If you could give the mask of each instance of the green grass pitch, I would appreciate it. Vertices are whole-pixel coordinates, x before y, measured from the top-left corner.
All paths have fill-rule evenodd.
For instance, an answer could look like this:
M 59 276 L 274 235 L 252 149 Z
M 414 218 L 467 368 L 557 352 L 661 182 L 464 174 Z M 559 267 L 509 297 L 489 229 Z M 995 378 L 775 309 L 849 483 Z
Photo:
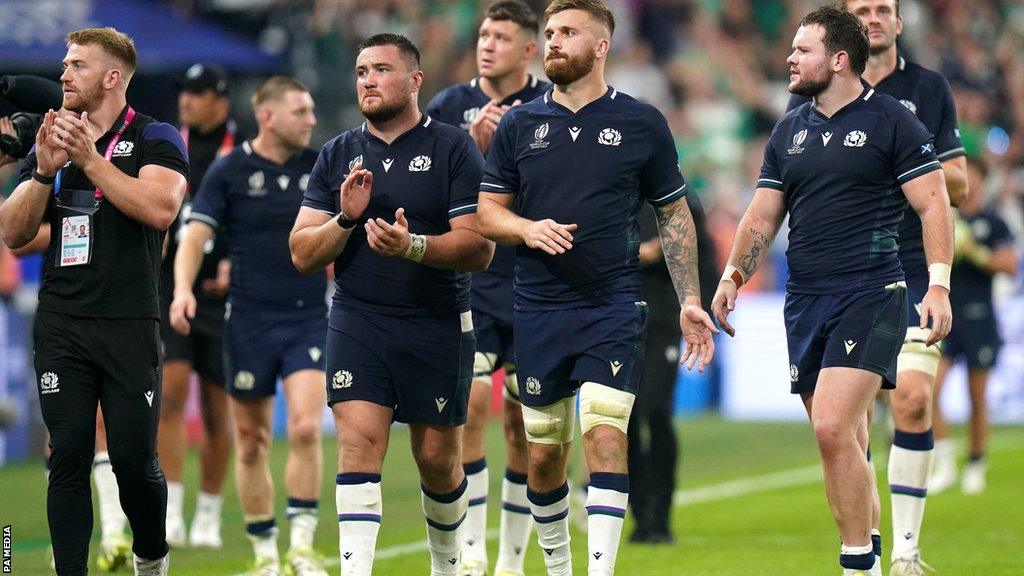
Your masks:
M 679 421 L 678 426 L 683 452 L 679 474 L 682 491 L 677 495 L 673 521 L 678 543 L 670 546 L 639 546 L 625 542 L 633 527 L 628 519 L 618 558 L 618 575 L 752 576 L 774 574 L 817 576 L 842 573 L 837 565 L 838 537 L 826 504 L 817 464 L 817 452 L 806 424 L 733 423 L 710 417 Z M 956 490 L 929 498 L 922 540 L 923 558 L 938 569 L 938 576 L 1018 576 L 1024 573 L 1024 428 L 996 428 L 992 438 L 988 490 L 979 496 L 964 496 Z M 384 474 L 384 516 L 374 574 L 400 576 L 429 573 L 418 484 L 405 428 L 395 427 Z M 49 575 L 44 475 L 40 461 L 0 468 L 0 524 L 12 524 L 14 575 Z M 245 571 L 252 554 L 244 533 L 233 482 L 229 477 L 224 510 L 224 549 L 217 551 L 173 550 L 171 574 L 194 575 L 234 575 Z M 331 573 L 337 573 L 337 537 L 333 483 L 335 458 L 334 442 L 328 437 L 324 444 L 326 463 L 317 546 L 329 562 Z M 488 522 L 497 528 L 503 455 L 498 422 L 492 422 L 489 432 L 491 486 Z M 886 566 L 890 539 L 888 497 L 883 470 L 888 452 L 883 430 L 877 428 L 873 445 L 882 491 Z M 289 527 L 283 517 L 285 495 L 280 481 L 286 446 L 278 440 L 272 454 L 277 483 L 276 497 L 283 554 Z M 194 509 L 197 463 L 193 452 L 186 465 L 186 515 Z M 573 532 L 575 574 L 586 574 L 586 536 Z M 532 536 L 526 567 L 529 575 L 545 574 L 539 550 Z M 492 565 L 497 553 L 497 542 L 492 538 L 487 545 Z M 99 539 L 96 527 L 93 544 Z

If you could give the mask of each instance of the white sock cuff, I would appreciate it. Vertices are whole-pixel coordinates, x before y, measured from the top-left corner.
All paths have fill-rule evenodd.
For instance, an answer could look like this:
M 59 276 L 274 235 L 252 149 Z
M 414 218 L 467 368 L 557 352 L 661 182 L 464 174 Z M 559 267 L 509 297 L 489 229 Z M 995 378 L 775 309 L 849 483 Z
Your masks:
M 841 555 L 856 555 L 873 554 L 873 545 L 870 543 L 866 545 L 858 547 L 854 546 L 841 545 Z
M 428 525 L 436 529 L 448 532 L 453 532 L 459 528 L 466 516 L 468 505 L 468 499 L 466 493 L 469 482 L 465 479 L 454 491 L 444 494 L 433 493 L 421 487 L 421 498 L 423 511 Z
M 624 518 L 628 501 L 628 494 L 614 490 L 599 488 L 592 485 L 588 487 L 586 507 L 588 514 L 603 514 L 613 516 L 620 518 Z
M 100 451 L 95 453 L 93 461 L 93 466 L 104 465 L 102 464 L 111 465 L 108 451 Z
M 468 484 L 466 492 L 469 506 L 486 505 L 489 485 L 488 470 L 485 464 L 482 468 L 472 468 L 466 467 L 466 479 Z
M 376 481 L 348 484 L 343 484 L 340 479 L 342 475 L 339 475 L 339 482 L 336 488 L 336 503 L 339 522 L 373 522 L 380 523 L 382 516 L 382 499 L 381 486 L 378 475 Z

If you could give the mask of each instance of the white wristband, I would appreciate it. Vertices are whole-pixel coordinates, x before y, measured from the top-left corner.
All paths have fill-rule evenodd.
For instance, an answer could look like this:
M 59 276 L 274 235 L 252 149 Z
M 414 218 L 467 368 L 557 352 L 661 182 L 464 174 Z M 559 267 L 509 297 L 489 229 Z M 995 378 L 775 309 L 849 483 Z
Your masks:
M 729 263 L 726 267 L 722 277 L 720 281 L 732 281 L 737 287 L 737 289 L 743 285 L 746 281 L 742 273 L 734 266 Z
M 928 266 L 929 276 L 929 286 L 936 285 L 946 288 L 948 291 L 950 288 L 951 265 L 943 263 L 933 263 Z
M 418 263 L 422 261 L 426 251 L 426 235 L 411 234 L 411 243 L 403 256 L 404 258 Z

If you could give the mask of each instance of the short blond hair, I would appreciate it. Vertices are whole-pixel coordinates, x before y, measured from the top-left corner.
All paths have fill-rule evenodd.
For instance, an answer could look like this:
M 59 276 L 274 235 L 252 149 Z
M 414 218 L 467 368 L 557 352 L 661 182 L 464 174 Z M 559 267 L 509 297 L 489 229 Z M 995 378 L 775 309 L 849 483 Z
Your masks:
M 67 34 L 66 43 L 69 48 L 72 44 L 85 45 L 96 45 L 109 55 L 122 63 L 125 67 L 124 74 L 129 80 L 136 70 L 138 59 L 134 41 L 127 35 L 111 27 L 89 28 L 77 30 Z
M 614 33 L 615 23 L 614 17 L 611 11 L 605 3 L 600 0 L 554 0 L 547 8 L 544 13 L 544 19 L 548 20 L 555 14 L 569 10 L 581 10 L 586 12 L 603 23 L 608 29 L 609 33 L 609 37 Z
M 290 91 L 309 92 L 308 88 L 298 80 L 290 76 L 276 75 L 269 78 L 260 83 L 251 96 L 251 104 L 254 109 L 267 102 L 281 100 L 286 93 Z

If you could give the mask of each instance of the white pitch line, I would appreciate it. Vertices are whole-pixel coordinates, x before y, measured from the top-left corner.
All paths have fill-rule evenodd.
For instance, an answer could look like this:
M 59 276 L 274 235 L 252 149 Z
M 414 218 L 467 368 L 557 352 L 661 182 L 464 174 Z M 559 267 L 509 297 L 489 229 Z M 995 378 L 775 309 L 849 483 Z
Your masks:
M 677 507 L 685 507 L 746 496 L 779 489 L 813 484 L 822 481 L 822 470 L 820 464 L 774 472 L 758 476 L 733 480 L 696 488 L 678 490 L 674 493 L 673 505 Z M 427 545 L 425 540 L 384 547 L 375 553 L 375 559 L 389 559 L 427 551 Z M 1005 438 L 993 438 L 991 453 L 996 452 L 1013 451 L 1021 449 L 1018 436 L 1012 436 L 1015 442 L 1009 443 L 998 442 Z M 340 562 L 338 557 L 324 559 L 325 568 L 337 567 Z M 488 541 L 498 537 L 499 531 L 492 527 L 486 534 Z M 233 576 L 246 576 L 242 573 Z

